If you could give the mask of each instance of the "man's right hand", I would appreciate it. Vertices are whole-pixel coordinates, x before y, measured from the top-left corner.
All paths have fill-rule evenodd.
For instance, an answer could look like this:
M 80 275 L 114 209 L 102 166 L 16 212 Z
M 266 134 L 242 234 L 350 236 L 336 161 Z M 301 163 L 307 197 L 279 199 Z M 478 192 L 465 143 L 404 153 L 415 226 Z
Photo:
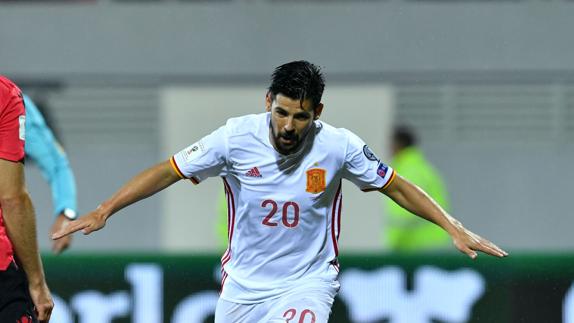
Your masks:
M 71 244 L 72 240 L 72 235 L 67 236 L 57 240 L 53 241 L 52 246 L 52 250 L 55 254 L 59 254 L 68 249 Z M 60 231 L 68 226 L 72 222 L 67 217 L 62 214 L 59 214 L 56 219 L 50 230 L 50 236 Z
M 29 290 L 33 303 L 35 307 L 35 313 L 40 323 L 45 323 L 49 322 L 53 307 L 54 307 L 54 303 L 48 287 L 45 282 L 37 284 L 29 284 Z
M 82 232 L 86 235 L 92 232 L 97 231 L 104 227 L 106 223 L 106 218 L 104 214 L 98 209 L 78 218 L 78 219 L 70 222 L 67 226 L 52 234 L 52 239 L 56 240 L 78 231 L 82 230 Z

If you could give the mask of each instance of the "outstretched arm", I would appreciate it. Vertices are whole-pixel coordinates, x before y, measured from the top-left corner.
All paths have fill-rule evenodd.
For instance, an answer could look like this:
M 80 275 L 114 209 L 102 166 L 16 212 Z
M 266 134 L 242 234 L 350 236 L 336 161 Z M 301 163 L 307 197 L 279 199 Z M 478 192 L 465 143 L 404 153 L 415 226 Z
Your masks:
M 85 235 L 98 230 L 104 226 L 108 218 L 125 207 L 150 196 L 162 190 L 180 180 L 181 178 L 173 168 L 168 160 L 152 167 L 135 176 L 122 187 L 109 199 L 104 202 L 95 210 L 70 223 L 67 227 L 60 230 L 52 235 L 52 239 L 58 239 L 74 232 L 82 230 Z
M 491 242 L 466 229 L 460 222 L 451 216 L 429 197 L 425 192 L 415 185 L 409 182 L 397 174 L 396 177 L 392 183 L 380 191 L 391 198 L 398 204 L 412 213 L 438 225 L 448 232 L 452 239 L 455 246 L 462 252 L 474 259 L 477 255 L 477 250 L 498 257 L 504 257 L 509 254 Z

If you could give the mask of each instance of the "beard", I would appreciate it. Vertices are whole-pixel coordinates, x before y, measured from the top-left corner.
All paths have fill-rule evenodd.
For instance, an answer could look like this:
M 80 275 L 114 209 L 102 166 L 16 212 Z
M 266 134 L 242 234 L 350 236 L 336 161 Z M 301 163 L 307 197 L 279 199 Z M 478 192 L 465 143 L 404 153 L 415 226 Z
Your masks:
M 272 127 L 272 134 L 276 149 L 282 154 L 286 155 L 295 152 L 299 148 L 301 141 L 299 136 L 293 133 L 279 132 L 279 134 L 275 134 Z
M 284 155 L 288 155 L 293 153 L 297 151 L 300 147 L 303 140 L 309 132 L 312 127 L 313 123 L 300 135 L 294 133 L 282 132 L 276 133 L 272 124 L 270 121 L 269 125 L 270 131 L 275 148 L 280 153 Z

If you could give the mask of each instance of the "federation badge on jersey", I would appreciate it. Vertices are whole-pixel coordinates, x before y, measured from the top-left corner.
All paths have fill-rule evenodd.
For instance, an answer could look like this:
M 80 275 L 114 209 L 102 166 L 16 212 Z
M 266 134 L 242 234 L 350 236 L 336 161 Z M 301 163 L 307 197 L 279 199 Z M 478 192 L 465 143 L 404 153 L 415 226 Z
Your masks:
M 307 180 L 306 191 L 310 193 L 315 194 L 325 191 L 326 187 L 326 170 L 319 168 L 314 168 L 306 171 L 307 176 Z

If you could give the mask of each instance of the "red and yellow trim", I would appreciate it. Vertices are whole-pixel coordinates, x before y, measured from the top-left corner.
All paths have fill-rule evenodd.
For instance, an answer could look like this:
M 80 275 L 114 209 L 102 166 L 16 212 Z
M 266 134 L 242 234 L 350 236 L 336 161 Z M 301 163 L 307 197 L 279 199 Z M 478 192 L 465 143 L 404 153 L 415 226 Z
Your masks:
M 170 159 L 170 163 L 172 167 L 181 179 L 186 179 L 186 178 L 180 170 L 175 161 L 174 157 L 173 155 Z
M 170 159 L 170 163 L 172 167 L 181 179 L 188 179 L 195 185 L 199 184 L 200 181 L 195 177 L 193 176 L 189 178 L 188 178 L 184 175 L 183 174 L 177 165 L 176 161 L 175 160 L 175 156 L 172 156 Z
M 385 185 L 381 188 L 383 190 L 387 188 L 394 180 L 396 176 L 396 172 L 397 171 L 393 170 L 391 175 L 389 179 Z

